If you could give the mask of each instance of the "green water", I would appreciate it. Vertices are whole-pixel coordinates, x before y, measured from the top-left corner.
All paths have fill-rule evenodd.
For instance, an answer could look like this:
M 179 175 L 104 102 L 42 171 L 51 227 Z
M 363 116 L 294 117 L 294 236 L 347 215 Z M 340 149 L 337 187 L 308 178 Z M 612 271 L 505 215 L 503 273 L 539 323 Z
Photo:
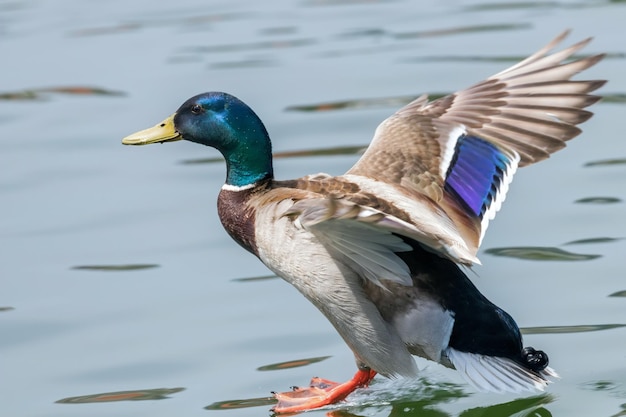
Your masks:
M 529 2 L 316 0 L 259 2 L 182 0 L 172 4 L 143 1 L 0 1 L 0 398 L 0 415 L 24 417 L 268 415 L 270 391 L 306 384 L 312 375 L 341 380 L 355 372 L 352 354 L 321 315 L 292 289 L 227 237 L 217 218 L 215 200 L 226 172 L 217 152 L 185 142 L 134 149 L 120 145 L 121 137 L 159 122 L 188 97 L 210 89 L 230 92 L 250 104 L 266 123 L 277 154 L 275 172 L 281 180 L 318 172 L 341 174 L 353 164 L 380 122 L 408 100 L 425 92 L 435 96 L 463 88 L 502 69 L 542 46 L 564 29 L 574 29 L 568 43 L 592 35 L 596 39 L 584 53 L 609 52 L 608 58 L 585 76 L 611 80 L 601 91 L 608 99 L 592 108 L 597 115 L 583 126 L 583 134 L 552 159 L 519 172 L 496 220 L 491 223 L 472 279 L 489 298 L 513 315 L 524 330 L 526 344 L 545 350 L 562 378 L 543 394 L 522 396 L 476 393 L 453 372 L 428 362 L 419 362 L 423 374 L 415 381 L 381 379 L 329 411 L 334 416 L 626 416 L 626 221 L 626 141 L 622 135 L 626 86 L 626 3 L 617 1 L 533 1 Z M 322 417 L 328 409 L 309 413 Z

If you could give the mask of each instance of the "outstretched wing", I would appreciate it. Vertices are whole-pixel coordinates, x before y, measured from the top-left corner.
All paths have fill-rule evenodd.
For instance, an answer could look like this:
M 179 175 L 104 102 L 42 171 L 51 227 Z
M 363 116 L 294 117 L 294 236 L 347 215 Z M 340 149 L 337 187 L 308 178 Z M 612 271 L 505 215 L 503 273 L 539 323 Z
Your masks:
M 547 54 L 568 35 L 564 32 L 543 48 L 523 61 L 469 88 L 428 103 L 426 95 L 421 97 L 401 109 L 380 124 L 369 147 L 360 160 L 349 170 L 348 174 L 368 177 L 427 195 L 442 207 L 458 227 L 459 233 L 471 249 L 477 251 L 489 222 L 500 208 L 516 169 L 548 158 L 550 154 L 565 147 L 565 142 L 582 132 L 577 126 L 593 115 L 585 109 L 601 97 L 589 94 L 606 83 L 599 80 L 573 81 L 572 76 L 592 66 L 602 59 L 603 54 L 567 61 L 578 51 L 588 44 L 591 39 L 587 39 L 556 53 Z

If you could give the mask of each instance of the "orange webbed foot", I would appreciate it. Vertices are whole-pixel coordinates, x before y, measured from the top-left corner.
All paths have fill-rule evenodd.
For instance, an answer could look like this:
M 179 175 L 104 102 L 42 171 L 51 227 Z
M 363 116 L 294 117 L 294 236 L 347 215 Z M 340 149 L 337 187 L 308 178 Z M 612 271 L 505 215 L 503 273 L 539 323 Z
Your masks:
M 316 377 L 312 379 L 308 388 L 301 388 L 295 387 L 292 391 L 280 393 L 274 393 L 275 398 L 279 401 L 272 411 L 276 413 L 294 413 L 313 409 L 338 402 L 344 399 L 355 390 L 362 387 L 366 387 L 376 374 L 376 371 L 369 370 L 359 370 L 352 379 L 344 383 L 339 383 Z

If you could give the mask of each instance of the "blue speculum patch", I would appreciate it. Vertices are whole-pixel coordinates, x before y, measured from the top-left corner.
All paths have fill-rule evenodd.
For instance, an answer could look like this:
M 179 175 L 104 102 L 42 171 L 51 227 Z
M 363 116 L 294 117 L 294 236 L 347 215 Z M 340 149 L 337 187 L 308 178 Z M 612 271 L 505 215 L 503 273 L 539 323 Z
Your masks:
M 481 217 L 494 199 L 500 186 L 510 160 L 497 146 L 478 137 L 463 135 L 457 141 L 454 155 L 447 172 L 445 183 L 446 190 L 457 197 L 474 215 Z

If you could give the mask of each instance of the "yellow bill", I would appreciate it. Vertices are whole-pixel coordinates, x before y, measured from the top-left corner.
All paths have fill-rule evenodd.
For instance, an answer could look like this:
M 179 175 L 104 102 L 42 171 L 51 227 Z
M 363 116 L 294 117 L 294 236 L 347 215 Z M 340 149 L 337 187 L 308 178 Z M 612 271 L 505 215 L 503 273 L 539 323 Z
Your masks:
M 122 143 L 126 145 L 145 145 L 155 143 L 161 143 L 181 140 L 182 136 L 176 131 L 174 124 L 174 119 L 175 113 L 162 122 L 153 127 L 132 134 L 122 139 Z

